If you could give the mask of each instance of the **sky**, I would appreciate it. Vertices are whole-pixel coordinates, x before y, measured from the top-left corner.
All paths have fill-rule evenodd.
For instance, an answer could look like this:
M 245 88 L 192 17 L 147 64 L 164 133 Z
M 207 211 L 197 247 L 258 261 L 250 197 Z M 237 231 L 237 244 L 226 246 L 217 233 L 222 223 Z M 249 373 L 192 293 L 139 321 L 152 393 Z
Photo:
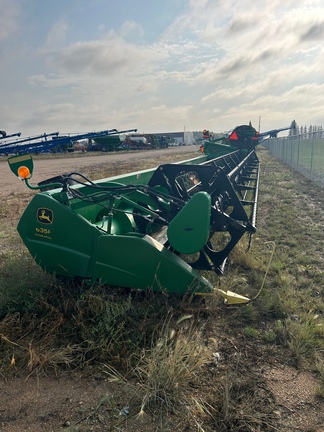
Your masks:
M 293 119 L 300 125 L 324 125 L 324 1 L 318 0 L 69 0 L 0 0 L 0 52 L 1 56 L 0 83 L 0 128 L 9 134 L 20 132 L 25 136 L 54 132 L 67 133 L 80 133 L 111 129 L 126 130 L 135 128 L 144 133 L 208 130 L 216 132 L 224 132 L 251 121 L 253 126 L 262 132 L 275 128 L 288 127 Z

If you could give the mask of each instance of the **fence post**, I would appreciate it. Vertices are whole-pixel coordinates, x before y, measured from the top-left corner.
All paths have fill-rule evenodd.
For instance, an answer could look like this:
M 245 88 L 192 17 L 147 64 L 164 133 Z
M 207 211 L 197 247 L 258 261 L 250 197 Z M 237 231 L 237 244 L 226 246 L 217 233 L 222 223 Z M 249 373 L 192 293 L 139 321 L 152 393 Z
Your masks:
M 312 136 L 312 144 L 311 159 L 310 176 L 310 180 L 314 179 L 313 178 L 313 172 L 314 156 L 314 148 L 315 138 L 315 134 L 313 131 Z
M 300 149 L 301 139 L 301 135 L 299 135 L 298 140 L 297 156 L 297 171 L 299 171 L 300 154 Z

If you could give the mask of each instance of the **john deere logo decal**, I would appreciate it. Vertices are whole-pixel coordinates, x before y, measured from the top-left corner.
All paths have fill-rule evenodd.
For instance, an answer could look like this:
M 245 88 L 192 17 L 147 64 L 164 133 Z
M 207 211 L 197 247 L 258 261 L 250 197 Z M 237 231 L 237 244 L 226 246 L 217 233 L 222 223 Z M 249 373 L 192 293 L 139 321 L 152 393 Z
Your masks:
M 37 211 L 37 216 L 36 214 L 37 221 L 43 224 L 52 224 L 53 222 L 54 215 L 52 210 L 45 208 L 39 208 Z

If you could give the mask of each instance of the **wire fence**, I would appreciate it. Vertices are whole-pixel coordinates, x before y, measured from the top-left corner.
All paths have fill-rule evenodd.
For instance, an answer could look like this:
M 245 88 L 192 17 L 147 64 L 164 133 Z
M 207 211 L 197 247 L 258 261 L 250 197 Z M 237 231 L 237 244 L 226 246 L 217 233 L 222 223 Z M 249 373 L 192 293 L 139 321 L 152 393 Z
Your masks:
M 272 138 L 262 141 L 262 145 L 277 157 L 315 183 L 324 188 L 324 138 L 323 131 L 319 131 L 298 135 L 294 135 L 281 138 Z

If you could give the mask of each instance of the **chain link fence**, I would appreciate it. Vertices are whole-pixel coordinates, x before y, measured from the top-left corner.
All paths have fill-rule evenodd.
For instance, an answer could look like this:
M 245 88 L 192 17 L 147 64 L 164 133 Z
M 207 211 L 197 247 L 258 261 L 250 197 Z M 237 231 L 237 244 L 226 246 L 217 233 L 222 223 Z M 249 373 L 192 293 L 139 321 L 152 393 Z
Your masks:
M 262 141 L 262 145 L 268 149 L 272 153 L 287 164 L 324 189 L 324 135 L 323 131 L 319 131 L 298 135 L 294 135 L 281 138 L 272 138 Z

